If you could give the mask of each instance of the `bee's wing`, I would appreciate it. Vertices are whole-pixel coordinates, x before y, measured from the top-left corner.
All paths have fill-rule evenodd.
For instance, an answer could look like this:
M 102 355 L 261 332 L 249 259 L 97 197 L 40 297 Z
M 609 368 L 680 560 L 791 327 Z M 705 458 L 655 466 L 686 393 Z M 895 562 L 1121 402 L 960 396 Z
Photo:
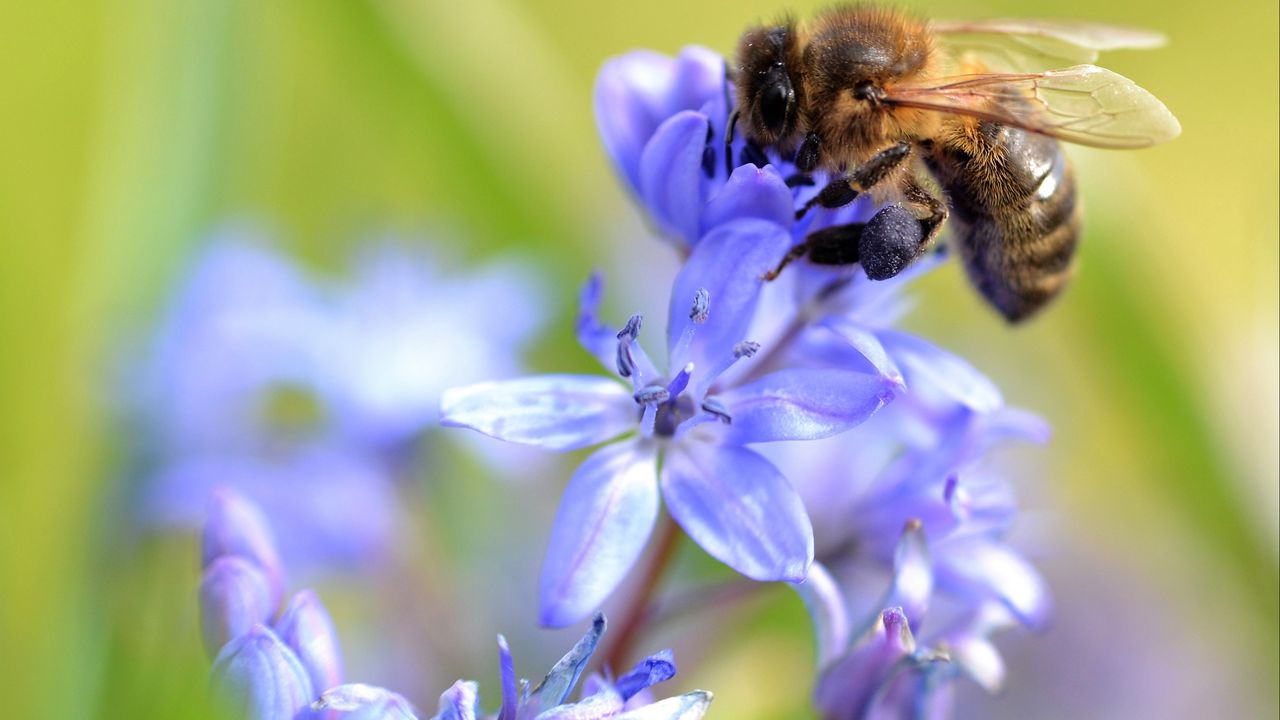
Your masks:
M 1078 65 L 1073 67 L 1039 73 L 965 75 L 938 79 L 925 86 L 907 86 L 887 89 L 884 103 L 969 116 L 1049 135 L 1066 141 L 1095 147 L 1125 149 L 1140 148 L 1171 140 L 1182 131 L 1177 120 L 1161 101 L 1125 77 L 1093 65 Z
M 1148 49 L 1165 45 L 1165 37 L 1158 33 L 1141 29 L 1097 24 L 1069 20 L 994 19 L 990 20 L 933 22 L 932 27 L 943 46 L 958 60 L 975 59 L 988 68 L 1027 72 L 1038 71 L 1069 65 L 1095 62 L 1100 51 L 1119 49 Z

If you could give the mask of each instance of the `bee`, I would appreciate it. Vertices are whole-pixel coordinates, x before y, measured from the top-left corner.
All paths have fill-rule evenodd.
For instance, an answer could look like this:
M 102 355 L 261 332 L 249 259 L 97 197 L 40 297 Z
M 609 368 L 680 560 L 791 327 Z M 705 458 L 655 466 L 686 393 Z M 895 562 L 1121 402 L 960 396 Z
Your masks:
M 788 182 L 813 184 L 808 174 L 824 170 L 830 179 L 797 213 L 798 220 L 814 207 L 839 208 L 867 193 L 885 206 L 867 222 L 826 228 L 807 235 L 765 279 L 772 280 L 789 263 L 802 257 L 819 264 L 843 265 L 859 262 L 872 280 L 891 278 L 925 251 L 946 221 L 973 285 L 1010 323 L 1026 319 L 1059 294 L 1072 274 L 1082 218 L 1073 172 L 1058 140 L 1103 148 L 1139 148 L 1174 139 L 1181 131 L 1177 120 L 1159 100 L 1126 78 L 1090 63 L 1102 49 L 1159 47 L 1164 38 L 1146 31 L 1067 21 L 1005 20 L 930 23 L 890 9 L 853 5 L 833 8 L 802 24 L 789 18 L 776 25 L 749 28 L 740 38 L 734 77 L 738 104 L 728 124 L 726 144 L 740 125 L 752 158 L 768 147 L 793 160 L 800 175 Z M 944 193 L 945 201 L 932 188 L 929 179 Z

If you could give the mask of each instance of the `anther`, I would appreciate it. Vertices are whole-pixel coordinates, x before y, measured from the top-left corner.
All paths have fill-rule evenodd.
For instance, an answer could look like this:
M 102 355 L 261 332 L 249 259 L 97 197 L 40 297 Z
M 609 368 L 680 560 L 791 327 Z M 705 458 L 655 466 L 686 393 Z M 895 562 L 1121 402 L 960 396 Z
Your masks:
M 709 292 L 704 288 L 699 288 L 695 294 L 689 317 L 695 324 L 702 324 L 707 321 L 709 313 Z
M 642 324 L 643 318 L 641 314 L 634 314 L 628 320 L 625 326 L 618 333 L 616 338 L 621 339 L 626 336 L 633 340 L 637 339 Z
M 761 346 L 759 343 L 752 341 L 743 341 L 734 346 L 733 353 L 736 360 L 744 357 L 749 358 L 754 356 L 759 350 Z
M 667 401 L 671 395 L 667 388 L 660 385 L 650 385 L 634 393 L 633 398 L 637 404 L 644 405 L 659 405 Z

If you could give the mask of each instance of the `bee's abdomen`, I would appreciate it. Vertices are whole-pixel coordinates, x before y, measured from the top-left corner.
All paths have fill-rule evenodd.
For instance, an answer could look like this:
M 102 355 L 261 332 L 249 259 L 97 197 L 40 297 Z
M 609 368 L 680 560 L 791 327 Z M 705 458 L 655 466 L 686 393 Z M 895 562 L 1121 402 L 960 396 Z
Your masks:
M 1050 138 L 985 122 L 975 139 L 939 146 L 929 163 L 950 197 L 953 237 L 966 265 L 971 280 L 987 300 L 1012 322 L 1024 319 L 1052 300 L 1065 286 L 1072 273 L 1074 252 L 1079 238 L 1080 216 L 1072 170 L 1057 141 Z

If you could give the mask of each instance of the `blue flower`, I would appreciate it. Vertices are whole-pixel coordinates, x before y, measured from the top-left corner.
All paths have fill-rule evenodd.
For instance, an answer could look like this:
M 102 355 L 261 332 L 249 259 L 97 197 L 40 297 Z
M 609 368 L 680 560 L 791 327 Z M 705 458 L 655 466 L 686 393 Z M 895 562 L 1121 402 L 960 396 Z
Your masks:
M 1018 623 L 1000 602 L 982 602 L 939 623 L 928 609 L 934 588 L 928 544 L 918 523 L 912 523 L 903 531 L 896 550 L 892 585 L 880 600 L 881 609 L 859 627 L 851 622 L 846 598 L 822 565 L 816 562 L 808 580 L 799 589 L 813 617 L 818 640 L 819 670 L 814 690 L 814 703 L 825 719 L 910 717 L 950 718 L 955 680 L 966 676 L 993 693 L 1003 683 L 1004 667 L 990 639 L 994 633 L 1014 626 Z M 928 619 L 936 628 L 920 635 Z
M 333 622 L 316 594 L 307 589 L 295 594 L 285 610 L 277 616 L 279 597 L 272 579 L 281 577 L 271 532 L 263 515 L 251 502 L 224 488 L 215 493 L 203 544 L 204 576 L 200 591 L 202 630 L 213 659 L 212 684 L 218 701 L 252 720 L 418 720 L 418 714 L 403 696 L 381 687 L 343 681 L 342 655 Z M 653 703 L 647 689 L 674 676 L 677 668 L 669 650 L 648 657 L 629 672 L 617 678 L 592 676 L 576 702 L 569 699 L 607 626 L 603 615 L 597 615 L 586 634 L 532 690 L 527 680 L 517 683 L 512 656 L 504 638 L 498 636 L 502 698 L 499 720 L 698 720 L 713 698 L 709 692 L 697 691 Z M 474 682 L 459 681 L 442 694 L 436 720 L 473 720 L 480 716 Z
M 606 628 L 604 616 L 597 613 L 584 637 L 531 689 L 528 680 L 517 681 L 512 656 L 504 638 L 498 637 L 502 703 L 495 720 L 697 720 L 703 716 L 713 698 L 711 693 L 699 690 L 656 702 L 649 697 L 648 688 L 674 677 L 676 669 L 670 650 L 664 651 L 644 659 L 632 670 L 615 679 L 595 675 L 588 679 L 576 702 L 569 699 Z M 483 716 L 477 708 L 475 683 L 459 681 L 440 697 L 440 711 L 434 720 L 473 720 Z
M 747 337 L 761 289 L 761 275 L 785 253 L 791 239 L 776 223 L 742 217 L 722 224 L 700 240 L 674 282 L 666 332 L 670 372 L 660 373 L 637 342 L 642 318 L 634 316 L 619 333 L 608 330 L 595 319 L 601 284 L 596 278 L 585 287 L 577 332 L 584 347 L 629 384 L 598 376 L 554 375 L 475 385 L 446 392 L 443 403 L 444 424 L 471 428 L 497 438 L 561 451 L 581 448 L 628 434 L 630 438 L 596 450 L 571 478 L 560 505 L 543 568 L 540 594 L 542 623 L 559 627 L 587 616 L 611 593 L 640 555 L 657 519 L 660 493 L 672 517 L 706 552 L 755 580 L 800 582 L 813 556 L 813 535 L 801 501 L 779 470 L 747 445 L 782 440 L 808 440 L 831 436 L 863 422 L 892 397 L 899 384 L 866 365 L 857 369 L 776 367 L 752 358 L 761 347 Z
M 819 443 L 802 454 L 783 447 L 769 456 L 803 481 L 798 486 L 812 512 L 821 542 L 817 553 L 827 566 L 853 583 L 891 570 L 899 531 L 907 522 L 920 522 L 932 548 L 932 568 L 942 593 L 970 605 L 996 600 L 1029 628 L 1044 628 L 1053 609 L 1050 595 L 1035 568 L 1005 540 L 1018 512 L 1010 485 L 991 466 L 991 453 L 1014 440 L 1045 442 L 1049 428 L 1031 413 L 1005 407 L 997 386 L 963 360 L 915 337 L 889 329 L 872 330 L 830 317 L 818 326 L 824 329 L 801 343 L 813 363 L 846 362 L 842 356 L 864 357 L 852 348 L 875 339 L 901 371 L 905 390 L 892 406 L 836 443 Z
M 760 218 L 780 225 L 797 243 L 813 231 L 829 226 L 867 220 L 874 207 L 866 200 L 833 210 L 816 208 L 797 222 L 794 211 L 813 198 L 828 178 L 822 171 L 801 180 L 793 161 L 772 151 L 749 146 L 740 134 L 730 146 L 731 159 L 726 164 L 724 139 L 735 92 L 726 77 L 724 58 L 709 49 L 692 46 L 672 58 L 650 51 L 637 51 L 607 61 L 597 77 L 594 96 L 595 117 L 605 147 L 623 179 L 661 231 L 684 248 L 692 247 L 721 223 L 738 218 Z
M 361 249 L 349 279 L 330 280 L 314 276 L 244 232 L 229 229 L 214 239 L 176 293 L 137 380 L 136 413 L 144 427 L 139 460 L 150 472 L 144 507 L 146 521 L 165 527 L 195 526 L 213 486 L 231 484 L 265 506 L 279 526 L 283 552 L 297 569 L 310 565 L 358 568 L 377 560 L 389 545 L 396 503 L 392 479 L 404 446 L 437 422 L 440 392 L 450 384 L 517 370 L 512 350 L 537 328 L 540 311 L 536 287 L 520 269 L 499 263 L 461 277 L 441 273 L 438 260 L 399 244 L 383 243 Z M 480 331 L 475 320 L 491 304 L 505 308 L 513 323 Z

